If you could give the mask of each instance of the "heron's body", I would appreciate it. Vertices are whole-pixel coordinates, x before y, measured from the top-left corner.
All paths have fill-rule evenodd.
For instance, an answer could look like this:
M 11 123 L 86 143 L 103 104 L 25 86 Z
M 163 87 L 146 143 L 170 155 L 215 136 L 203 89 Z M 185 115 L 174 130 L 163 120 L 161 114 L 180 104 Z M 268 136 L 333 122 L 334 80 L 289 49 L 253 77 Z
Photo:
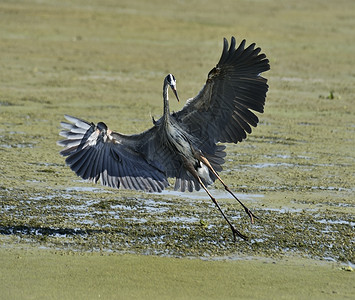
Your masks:
M 122 187 L 130 189 L 159 192 L 168 185 L 167 177 L 176 177 L 175 189 L 194 191 L 204 188 L 231 227 L 234 235 L 247 238 L 234 228 L 206 187 L 217 179 L 221 181 L 225 188 L 241 203 L 253 222 L 254 215 L 243 205 L 224 183 L 217 173 L 222 170 L 225 147 L 218 142 L 240 142 L 246 137 L 246 133 L 251 133 L 251 126 L 257 126 L 258 118 L 249 110 L 263 111 L 268 86 L 265 79 L 259 75 L 270 68 L 265 55 L 260 53 L 260 48 L 254 49 L 255 43 L 246 48 L 244 39 L 237 49 L 233 36 L 228 50 L 228 42 L 224 39 L 224 48 L 219 63 L 209 73 L 206 83 L 196 97 L 189 99 L 182 110 L 171 114 L 169 110 L 168 90 L 170 86 L 178 99 L 174 75 L 168 74 L 164 80 L 163 90 L 164 110 L 163 116 L 157 121 L 153 120 L 153 127 L 142 133 L 133 135 L 125 135 L 112 131 L 102 121 L 96 125 L 74 117 L 66 116 L 70 123 L 62 122 L 63 131 L 60 132 L 66 139 L 57 143 L 66 148 L 60 153 L 67 157 L 66 162 L 77 175 L 96 182 L 100 179 L 102 184 L 117 188 Z
M 173 76 L 170 73 L 165 79 L 163 89 L 164 109 L 163 122 L 157 126 L 161 126 L 161 130 L 160 132 L 165 140 L 164 144 L 169 144 L 169 148 L 173 149 L 173 151 L 176 155 L 177 159 L 181 159 L 181 164 L 186 170 L 192 167 L 196 170 L 201 178 L 208 184 L 212 184 L 213 182 L 209 175 L 208 168 L 196 158 L 196 154 L 199 150 L 194 147 L 193 142 L 194 138 L 188 134 L 188 132 L 182 128 L 175 116 L 170 114 L 168 102 L 168 91 L 169 85 L 168 80 L 175 80 Z

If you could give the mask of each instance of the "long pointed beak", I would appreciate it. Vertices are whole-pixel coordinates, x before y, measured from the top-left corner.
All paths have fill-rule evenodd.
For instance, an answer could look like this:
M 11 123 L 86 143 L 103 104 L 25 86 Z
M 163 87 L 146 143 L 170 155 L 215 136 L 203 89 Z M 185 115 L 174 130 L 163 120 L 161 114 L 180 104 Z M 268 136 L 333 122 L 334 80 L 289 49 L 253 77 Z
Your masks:
M 177 91 L 175 86 L 171 86 L 172 89 L 175 95 L 178 102 L 180 101 L 178 96 Z

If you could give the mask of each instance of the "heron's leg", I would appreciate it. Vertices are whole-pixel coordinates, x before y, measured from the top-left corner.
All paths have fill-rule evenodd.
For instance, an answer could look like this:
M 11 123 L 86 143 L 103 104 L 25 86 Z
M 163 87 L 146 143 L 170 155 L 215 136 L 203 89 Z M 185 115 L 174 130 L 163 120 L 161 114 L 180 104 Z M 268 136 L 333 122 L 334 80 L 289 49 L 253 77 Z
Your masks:
M 220 212 L 229 225 L 232 231 L 233 235 L 234 241 L 236 241 L 236 236 L 238 236 L 245 240 L 248 240 L 248 237 L 244 235 L 234 227 L 225 214 L 214 197 L 213 197 L 209 191 L 203 183 L 200 177 L 196 174 L 194 174 L 195 177 L 199 182 L 202 187 L 206 192 L 217 207 Z
M 235 228 L 229 220 L 219 205 L 217 201 L 211 194 L 202 181 L 196 170 L 190 161 L 188 161 L 185 157 L 181 157 L 183 158 L 184 166 L 189 173 L 196 178 L 199 183 L 203 189 L 204 189 L 218 209 L 232 230 L 234 241 L 236 241 L 236 236 L 238 236 L 245 240 L 248 240 L 248 237 L 244 235 L 236 229 Z
M 200 154 L 198 158 L 201 162 L 205 164 L 212 172 L 223 185 L 226 190 L 240 203 L 250 218 L 252 225 L 254 222 L 254 218 L 258 219 L 258 217 L 253 214 L 251 210 L 244 205 L 234 194 L 224 182 L 219 175 L 214 169 L 210 163 L 209 162 L 207 158 Z

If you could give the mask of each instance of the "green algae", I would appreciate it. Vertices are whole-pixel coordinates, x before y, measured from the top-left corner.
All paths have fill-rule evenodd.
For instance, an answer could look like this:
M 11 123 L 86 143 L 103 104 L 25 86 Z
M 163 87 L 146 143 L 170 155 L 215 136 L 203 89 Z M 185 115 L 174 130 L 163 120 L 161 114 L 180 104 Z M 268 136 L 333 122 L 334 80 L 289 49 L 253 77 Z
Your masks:
M 355 273 L 341 267 L 298 259 L 289 259 L 284 261 L 270 260 L 261 261 L 257 259 L 225 261 L 205 261 L 193 259 L 182 259 L 151 256 L 124 255 L 96 253 L 82 253 L 41 250 L 29 248 L 25 251 L 18 249 L 7 249 L 1 248 L 0 262 L 3 268 L 11 270 L 5 274 L 0 272 L 0 285 L 3 299 L 27 299 L 32 298 L 59 299 L 177 299 L 246 299 L 261 298 L 270 299 L 281 298 L 302 299 L 306 298 L 337 299 L 351 299 L 354 291 L 353 282 Z
M 180 3 L 172 11 L 157 1 L 139 2 L 92 1 L 88 4 L 82 1 L 15 2 L 6 0 L 0 4 L 0 68 L 0 231 L 1 247 L 23 245 L 83 253 L 131 253 L 211 259 L 218 258 L 270 257 L 275 258 L 302 257 L 355 264 L 354 245 L 355 208 L 354 193 L 355 182 L 354 169 L 354 73 L 351 59 L 355 49 L 352 43 L 354 23 L 351 13 L 352 0 L 339 3 L 297 2 L 240 2 L 226 1 L 222 4 Z M 160 195 L 106 188 L 81 181 L 65 165 L 57 146 L 59 123 L 67 113 L 95 122 L 104 121 L 113 129 L 125 133 L 139 132 L 151 126 L 151 116 L 162 115 L 161 85 L 165 74 L 171 71 L 178 80 L 179 94 L 182 100 L 194 96 L 201 87 L 208 72 L 218 60 L 222 45 L 222 37 L 231 35 L 257 42 L 270 59 L 271 71 L 266 73 L 270 86 L 264 115 L 259 115 L 260 123 L 247 140 L 236 145 L 228 145 L 226 161 L 221 176 L 243 201 L 259 218 L 255 224 L 251 224 L 239 205 L 216 183 L 211 189 L 236 227 L 249 236 L 251 240 L 233 242 L 230 231 L 211 201 L 203 193 L 177 194 L 170 190 Z M 171 102 L 172 109 L 179 110 L 182 104 Z

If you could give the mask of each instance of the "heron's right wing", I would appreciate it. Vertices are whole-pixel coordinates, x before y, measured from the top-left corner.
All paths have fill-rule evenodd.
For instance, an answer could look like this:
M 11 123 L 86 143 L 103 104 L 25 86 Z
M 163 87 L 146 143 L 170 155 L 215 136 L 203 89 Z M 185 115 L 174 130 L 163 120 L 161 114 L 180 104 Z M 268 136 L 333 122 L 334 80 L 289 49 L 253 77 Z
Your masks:
M 159 149 L 159 142 L 154 127 L 138 135 L 124 135 L 110 131 L 105 124 L 101 122 L 96 125 L 77 118 L 66 115 L 65 117 L 70 122 L 62 122 L 61 125 L 63 129 L 60 133 L 65 139 L 58 142 L 57 144 L 66 148 L 59 153 L 67 157 L 66 162 L 75 173 L 82 178 L 96 182 L 100 180 L 102 184 L 117 188 L 122 187 L 128 189 L 142 190 L 152 192 L 159 192 L 165 188 L 168 184 L 167 177 L 167 169 L 172 169 L 176 167 L 170 153 L 166 152 L 163 148 Z

